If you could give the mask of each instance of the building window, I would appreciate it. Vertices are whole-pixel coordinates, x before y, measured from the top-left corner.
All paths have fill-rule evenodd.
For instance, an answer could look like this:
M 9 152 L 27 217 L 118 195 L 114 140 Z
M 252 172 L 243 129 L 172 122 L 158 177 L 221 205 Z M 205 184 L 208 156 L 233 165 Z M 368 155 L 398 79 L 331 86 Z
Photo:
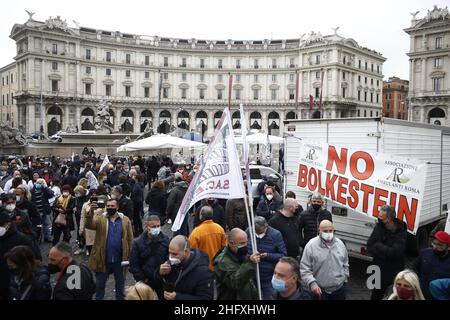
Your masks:
M 294 100 L 295 98 L 295 90 L 293 89 L 289 89 L 288 92 L 289 96 L 289 100 Z
M 320 64 L 320 55 L 316 55 L 316 64 Z
M 315 97 L 317 100 L 320 96 L 320 88 L 315 88 Z
M 277 68 L 277 59 L 272 59 L 272 68 Z
M 149 65 L 150 64 L 149 61 L 149 56 L 145 56 L 145 63 L 144 61 L 145 65 Z
M 164 80 L 168 80 L 168 73 L 163 73 L 163 78 Z
M 254 59 L 254 69 L 258 69 L 259 68 L 258 61 L 259 63 L 258 59 Z
M 370 93 L 370 102 L 373 103 L 373 93 Z
M 277 98 L 277 91 L 276 89 L 272 89 L 271 92 L 271 100 L 276 100 Z
M 362 61 L 360 60 L 358 60 L 358 68 L 361 69 L 362 63 Z
M 111 62 L 111 52 L 106 52 L 106 60 L 107 62 Z
M 52 80 L 52 90 L 53 92 L 57 92 L 58 90 L 58 81 L 56 80 Z
M 443 78 L 434 78 L 433 81 L 433 90 L 434 92 L 438 92 L 442 90 Z
M 204 68 L 205 66 L 205 60 L 206 59 L 202 58 L 200 60 L 200 68 Z
M 111 69 L 107 68 L 106 70 L 106 74 L 107 76 L 111 76 Z
M 147 70 L 144 74 L 145 79 L 149 79 L 149 73 Z
M 187 74 L 186 73 L 182 73 L 181 78 L 182 81 L 187 81 Z
M 343 64 L 346 64 L 346 56 L 344 56 L 343 59 Z
M 367 102 L 367 92 L 364 92 L 364 101 Z
M 294 68 L 295 66 L 295 62 L 294 64 L 295 60 L 294 58 L 290 58 L 290 63 L 289 64 L 290 68 Z
M 277 75 L 276 74 L 272 74 L 272 82 L 276 82 L 277 80 Z
M 368 82 L 368 78 L 366 76 L 365 78 L 365 84 L 369 83 Z
M 131 87 L 129 86 L 125 86 L 125 95 L 126 97 L 130 97 L 131 95 Z
M 187 89 L 183 88 L 182 90 L 181 88 L 181 97 L 182 99 L 186 99 L 187 95 Z
M 367 112 L 368 111 L 364 110 L 364 117 L 367 117 Z
M 253 98 L 254 100 L 258 100 L 259 96 L 259 91 L 258 89 L 254 89 L 253 92 Z
M 205 75 L 204 74 L 200 74 L 200 82 L 204 82 L 205 80 Z
M 381 67 L 377 66 L 377 73 L 380 73 L 380 68 Z
M 379 80 L 377 80 L 377 87 L 379 87 Z
M 240 69 L 241 65 L 240 64 L 240 59 L 237 59 L 236 62 L 236 68 L 239 69 Z
M 369 69 L 368 68 L 368 64 L 369 63 L 365 62 L 365 70 Z
M 54 43 L 52 45 L 52 54 L 58 54 L 58 45 Z
M 168 67 L 169 63 L 168 60 L 170 59 L 168 57 L 164 57 L 164 62 L 163 66 L 166 67 Z
M 223 75 L 218 75 L 218 81 L 220 84 L 223 80 Z
M 374 72 L 374 64 L 371 64 L 371 72 Z
M 52 62 L 52 70 L 54 71 L 58 70 L 58 63 L 56 62 Z
M 371 81 L 371 85 L 375 84 L 374 83 L 374 79 L 372 77 Z
M 373 111 L 371 109 L 370 113 L 370 117 L 373 117 Z
M 111 85 L 105 85 L 105 95 L 107 96 L 111 96 Z
M 436 49 L 442 49 L 443 47 L 443 38 L 441 37 L 437 37 L 436 40 Z
M 358 108 L 357 112 L 357 116 L 360 117 L 360 110 Z
M 379 101 L 379 95 L 377 92 L 376 97 L 376 102 L 378 105 Z
M 358 82 L 361 82 L 361 76 L 359 74 L 358 78 Z
M 235 98 L 236 100 L 240 100 L 241 98 L 241 90 L 235 90 Z
M 145 87 L 144 90 L 144 96 L 145 98 L 149 98 L 150 93 L 150 89 L 149 87 Z
M 221 69 L 223 68 L 223 60 L 222 59 L 218 59 L 218 68 Z
M 259 79 L 258 75 L 254 75 L 254 82 L 257 83 L 258 83 Z
M 361 99 L 361 92 L 362 91 L 358 90 L 358 101 L 362 100 Z
M 205 89 L 199 89 L 199 97 L 202 101 L 205 97 Z
M 181 67 L 186 67 L 187 65 L 187 59 L 184 57 L 182 57 L 182 62 L 180 66 Z
M 346 74 L 344 70 L 342 73 L 342 76 L 343 80 L 346 80 Z
M 387 105 L 387 109 L 389 112 L 390 108 L 390 103 L 388 101 Z
M 131 55 L 130 54 L 126 54 L 126 64 L 130 64 L 131 62 Z
M 295 80 L 295 74 L 291 73 L 289 76 L 289 78 L 290 82 L 294 82 Z
M 91 85 L 90 83 L 86 83 L 85 86 L 85 94 L 87 95 L 91 95 Z
M 169 96 L 169 88 L 163 88 L 163 98 L 168 98 Z
M 376 117 L 378 117 L 379 116 L 379 112 L 377 111 L 376 113 Z
M 9 94 L 7 94 L 6 97 L 6 104 L 9 105 Z
M 241 80 L 241 75 L 236 75 L 236 82 L 238 82 L 238 84 Z
M 89 60 L 91 59 L 91 50 L 90 49 L 86 49 L 86 59 Z
M 90 66 L 86 66 L 86 70 L 85 68 L 86 74 L 91 74 L 91 67 Z
M 131 71 L 130 70 L 126 70 L 126 76 L 128 79 L 131 75 Z
M 13 74 L 9 75 L 11 76 L 11 80 L 10 83 L 13 84 Z
M 222 100 L 223 98 L 223 90 L 219 89 L 217 91 L 217 98 L 218 100 Z
M 442 57 L 437 57 L 439 58 L 435 58 L 435 61 L 434 65 L 436 69 L 437 68 L 442 67 L 443 63 L 443 61 Z
M 342 88 L 342 98 L 345 98 L 346 96 L 346 88 Z

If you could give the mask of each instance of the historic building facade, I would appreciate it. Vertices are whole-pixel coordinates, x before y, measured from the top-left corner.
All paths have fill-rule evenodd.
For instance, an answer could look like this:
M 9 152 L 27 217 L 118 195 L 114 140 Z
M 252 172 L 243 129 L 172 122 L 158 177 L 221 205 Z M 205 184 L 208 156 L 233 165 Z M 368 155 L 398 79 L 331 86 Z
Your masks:
M 283 130 L 283 120 L 291 118 L 317 118 L 379 116 L 382 110 L 382 76 L 384 58 L 381 54 L 360 46 L 355 40 L 338 36 L 336 27 L 333 35 L 323 36 L 319 33 L 304 34 L 298 39 L 250 41 L 180 39 L 142 36 L 81 27 L 70 27 L 58 17 L 49 19 L 44 22 L 34 21 L 31 16 L 26 23 L 13 25 L 10 37 L 17 43 L 16 65 L 18 77 L 18 87 L 15 96 L 18 109 L 18 127 L 28 133 L 39 131 L 41 127 L 50 135 L 60 129 L 90 130 L 94 128 L 96 104 L 103 100 L 112 102 L 111 120 L 116 132 L 142 132 L 148 125 L 156 132 L 167 132 L 177 127 L 189 131 L 194 130 L 210 136 L 223 110 L 228 105 L 229 79 L 232 74 L 231 107 L 235 129 L 239 126 L 238 105 L 244 104 L 248 123 L 253 128 L 280 135 Z M 310 95 L 315 100 L 314 107 L 310 109 Z M 296 101 L 297 73 L 298 77 L 298 101 Z M 319 111 L 321 87 L 323 101 Z
M 408 54 L 410 62 L 409 100 L 410 102 L 408 120 L 450 126 L 450 80 L 449 76 L 450 72 L 450 15 L 448 9 L 439 9 L 436 5 L 433 10 L 429 10 L 426 16 L 422 19 L 416 19 L 419 12 L 414 13 L 411 23 L 411 27 L 404 30 L 410 35 L 410 50 Z
M 17 81 L 16 64 L 12 63 L 0 69 L 0 119 L 0 123 L 6 123 L 13 127 L 17 126 L 17 110 L 15 102 L 14 95 L 17 90 Z
M 409 81 L 407 80 L 403 80 L 397 77 L 390 77 L 388 80 L 383 82 L 383 116 L 391 118 L 395 118 L 404 120 L 408 120 L 408 103 L 407 99 L 408 95 Z

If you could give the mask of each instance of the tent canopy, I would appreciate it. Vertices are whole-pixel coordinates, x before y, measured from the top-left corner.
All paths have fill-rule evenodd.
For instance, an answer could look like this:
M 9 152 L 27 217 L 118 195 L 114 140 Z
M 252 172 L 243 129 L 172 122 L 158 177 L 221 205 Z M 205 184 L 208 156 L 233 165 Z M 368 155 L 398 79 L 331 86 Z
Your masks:
M 164 134 L 156 134 L 158 135 L 153 135 L 147 138 L 132 142 L 121 146 L 117 148 L 117 152 L 140 151 L 147 151 L 164 149 L 185 148 L 201 148 L 206 147 L 206 144 L 199 142 L 187 140 Z
M 247 134 L 246 139 L 248 144 L 266 144 L 267 142 L 267 134 L 261 133 L 256 133 L 248 135 Z M 284 139 L 280 137 L 276 136 L 269 135 L 269 140 L 270 144 L 280 144 L 284 143 Z M 236 144 L 243 144 L 243 137 L 241 136 L 237 136 L 239 137 L 235 137 L 235 140 Z

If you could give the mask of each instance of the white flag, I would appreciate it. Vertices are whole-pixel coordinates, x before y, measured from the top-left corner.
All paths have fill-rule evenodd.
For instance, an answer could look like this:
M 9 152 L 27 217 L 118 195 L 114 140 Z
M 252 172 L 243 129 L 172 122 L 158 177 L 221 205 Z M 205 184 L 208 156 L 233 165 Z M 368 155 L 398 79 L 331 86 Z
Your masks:
M 105 157 L 101 166 L 99 170 L 100 173 L 104 167 L 110 162 L 108 157 L 106 154 Z
M 72 162 L 74 162 L 74 152 L 72 152 L 71 159 Z
M 215 132 L 214 139 L 210 144 L 197 172 L 193 178 L 185 195 L 172 226 L 172 231 L 179 231 L 189 209 L 196 203 L 201 200 L 209 197 L 225 199 L 237 199 L 245 197 L 245 193 L 242 175 L 240 168 L 240 164 L 236 148 L 230 114 L 227 107 L 223 113 Z
M 449 234 L 450 234 L 450 213 L 449 215 L 448 213 L 447 218 L 445 229 L 445 232 Z

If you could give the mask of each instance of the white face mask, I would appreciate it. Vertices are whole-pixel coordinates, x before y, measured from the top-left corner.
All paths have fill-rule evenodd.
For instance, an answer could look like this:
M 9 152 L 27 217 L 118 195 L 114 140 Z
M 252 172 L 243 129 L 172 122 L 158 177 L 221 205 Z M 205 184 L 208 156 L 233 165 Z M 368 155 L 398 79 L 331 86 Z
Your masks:
M 66 197 L 70 196 L 69 195 L 69 193 L 67 192 L 63 192 L 63 196 Z
M 326 233 L 322 232 L 321 235 L 322 239 L 325 241 L 329 242 L 333 240 L 334 234 L 333 232 L 329 233 Z
M 16 206 L 15 204 L 8 204 L 10 205 L 6 205 L 5 208 L 7 211 L 11 212 L 15 210 Z
M 260 239 L 262 239 L 266 234 L 267 233 L 263 233 L 261 234 L 256 234 L 255 236 Z
M 266 195 L 266 197 L 270 202 L 273 198 L 273 195 L 269 194 L 270 195 Z
M 6 231 L 7 231 L 5 227 L 0 227 L 0 237 L 3 237 L 5 235 Z
M 22 197 L 20 196 L 16 196 L 16 202 L 20 202 L 22 199 Z
M 177 265 L 181 263 L 181 260 L 177 258 L 175 258 L 169 257 L 170 264 L 173 265 Z
M 161 230 L 161 228 L 159 227 L 155 227 L 157 228 L 150 228 L 149 231 L 150 229 L 150 233 L 153 237 L 154 236 L 160 235 L 159 234 Z

